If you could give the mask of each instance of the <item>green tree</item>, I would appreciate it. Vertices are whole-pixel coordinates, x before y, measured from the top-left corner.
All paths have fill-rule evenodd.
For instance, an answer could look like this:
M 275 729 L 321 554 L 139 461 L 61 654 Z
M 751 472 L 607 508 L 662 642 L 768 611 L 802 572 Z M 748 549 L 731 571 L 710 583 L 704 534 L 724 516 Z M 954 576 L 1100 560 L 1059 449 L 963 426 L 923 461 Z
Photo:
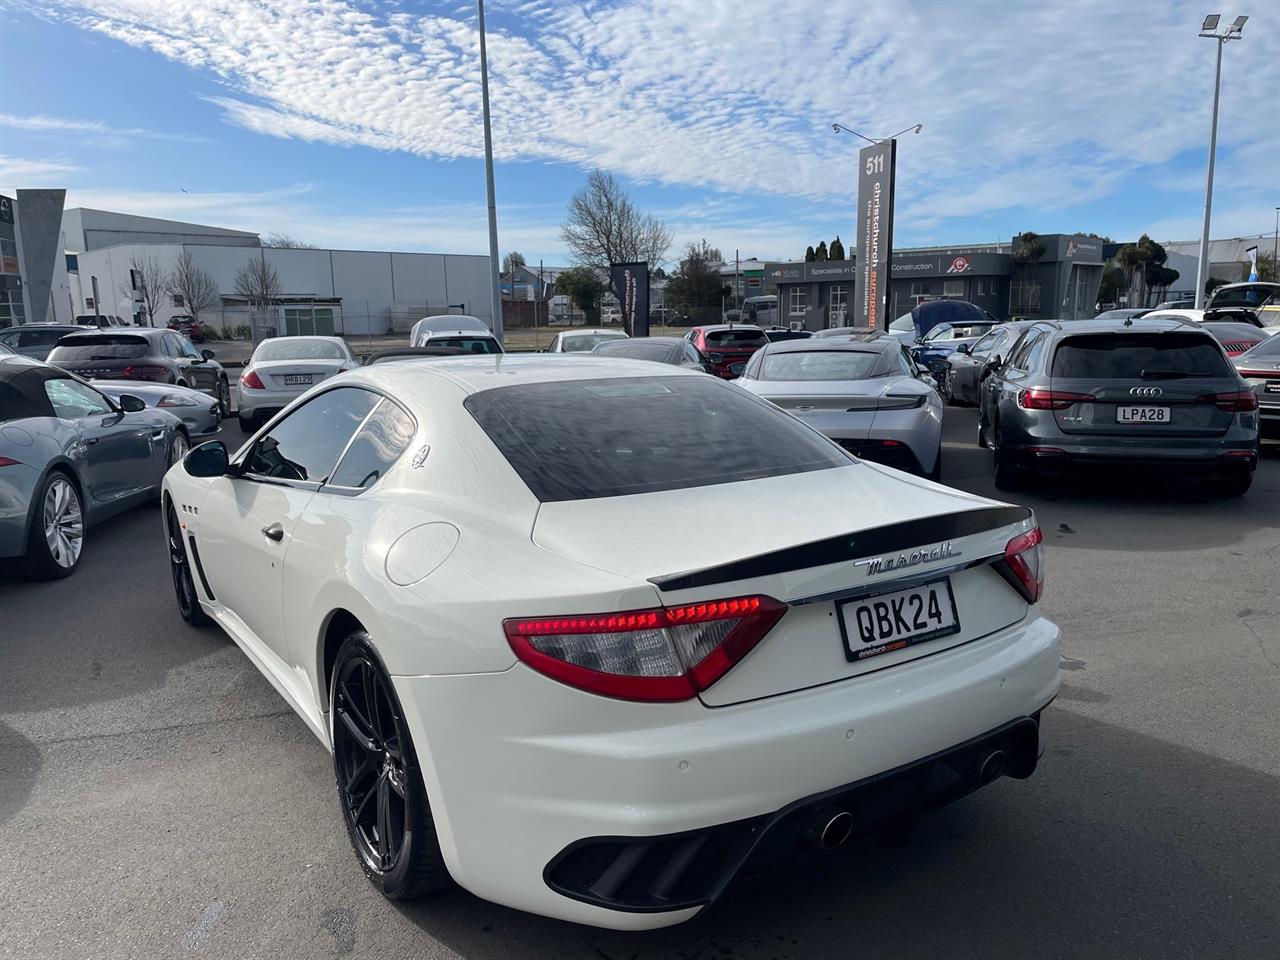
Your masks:
M 1099 304 L 1114 304 L 1118 302 L 1118 298 L 1125 289 L 1125 278 L 1124 271 L 1119 267 L 1106 267 L 1103 272 L 1099 287 L 1098 300 Z
M 504 275 L 509 273 L 518 267 L 524 267 L 528 265 L 525 258 L 519 251 L 511 251 L 503 257 L 501 271 Z
M 1033 264 L 1039 261 L 1046 251 L 1046 246 L 1038 234 L 1028 231 L 1014 237 L 1013 251 L 1011 256 L 1014 263 L 1021 265 Z
M 845 249 L 838 234 L 829 247 L 829 259 L 833 261 L 842 261 L 846 259 L 845 253 Z
M 805 262 L 814 262 L 816 258 L 815 251 L 813 246 L 807 246 L 804 258 Z
M 579 266 L 562 271 L 555 280 L 555 289 L 557 293 L 568 296 L 574 305 L 585 312 L 591 312 L 598 309 L 600 299 L 605 289 L 605 284 L 592 268 Z
M 815 249 L 815 261 L 827 261 L 829 258 L 829 252 L 825 241 L 820 241 L 818 245 Z
M 731 295 L 732 289 L 721 281 L 719 270 L 722 261 L 719 252 L 705 240 L 688 244 L 678 268 L 668 282 L 664 295 L 664 303 L 690 319 L 695 323 L 717 322 L 720 317 L 722 298 Z

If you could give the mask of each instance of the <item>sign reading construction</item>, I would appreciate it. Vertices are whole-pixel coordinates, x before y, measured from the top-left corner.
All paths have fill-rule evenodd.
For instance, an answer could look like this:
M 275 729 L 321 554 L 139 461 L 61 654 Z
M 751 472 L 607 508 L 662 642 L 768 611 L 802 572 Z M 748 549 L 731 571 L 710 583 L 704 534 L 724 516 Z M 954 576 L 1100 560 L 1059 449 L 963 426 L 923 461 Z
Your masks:
M 892 238 L 896 152 L 896 140 L 888 140 L 863 148 L 859 154 L 858 199 L 858 245 L 855 325 L 883 330 L 887 329 L 889 319 L 887 315 Z
M 649 301 L 650 287 L 648 267 L 646 262 L 611 263 L 611 279 L 613 290 L 619 302 L 625 331 L 632 337 L 649 336 Z

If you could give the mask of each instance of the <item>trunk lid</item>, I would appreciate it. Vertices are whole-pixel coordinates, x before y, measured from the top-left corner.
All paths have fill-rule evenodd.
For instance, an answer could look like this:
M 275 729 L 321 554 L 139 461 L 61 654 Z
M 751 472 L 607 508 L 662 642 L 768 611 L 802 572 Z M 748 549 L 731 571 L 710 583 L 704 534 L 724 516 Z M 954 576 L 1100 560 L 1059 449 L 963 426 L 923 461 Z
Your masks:
M 1010 539 L 1032 525 L 1029 511 L 922 482 L 907 481 L 867 462 L 831 470 L 625 497 L 543 503 L 532 536 L 543 549 L 602 569 L 652 582 L 662 603 L 671 606 L 761 593 L 790 605 L 785 615 L 756 648 L 700 697 L 709 706 L 723 706 L 843 680 L 936 653 L 1012 624 L 1026 615 L 1027 603 L 990 565 L 960 566 L 1000 555 Z M 911 582 L 948 580 L 960 632 L 859 660 L 849 657 L 838 602 L 853 595 L 887 592 Z M 889 567 L 877 570 L 854 562 L 877 556 L 890 558 Z M 821 510 L 799 510 L 796 505 L 822 503 Z M 931 557 L 911 559 L 923 547 Z

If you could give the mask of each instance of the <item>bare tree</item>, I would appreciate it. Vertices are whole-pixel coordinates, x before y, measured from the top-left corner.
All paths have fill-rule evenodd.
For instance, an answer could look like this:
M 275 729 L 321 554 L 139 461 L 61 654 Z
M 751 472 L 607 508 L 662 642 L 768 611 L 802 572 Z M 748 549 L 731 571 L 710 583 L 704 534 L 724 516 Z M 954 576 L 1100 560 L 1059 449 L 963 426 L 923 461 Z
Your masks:
M 315 245 L 306 242 L 286 232 L 271 232 L 263 243 L 264 247 L 303 249 L 315 249 Z
M 216 284 L 211 275 L 195 264 L 190 252 L 185 249 L 178 259 L 170 275 L 167 289 L 169 293 L 180 298 L 193 319 L 198 321 L 200 313 L 220 304 L 221 297 Z
M 575 194 L 570 202 L 567 222 L 562 225 L 561 239 L 573 252 L 578 263 L 607 270 L 611 263 L 645 261 L 653 270 L 665 261 L 672 242 L 672 236 L 661 221 L 651 215 L 641 213 L 630 200 L 620 183 L 609 173 L 597 169 L 590 173 L 586 186 Z
M 512 251 L 503 256 L 501 271 L 504 274 L 508 274 L 518 267 L 523 267 L 527 266 L 525 257 L 519 251 Z
M 131 269 L 135 275 L 134 280 L 135 285 L 131 293 L 136 292 L 141 298 L 143 311 L 147 319 L 147 326 L 155 326 L 155 318 L 170 284 L 169 272 L 154 255 L 135 254 L 131 260 Z
M 257 256 L 250 259 L 236 274 L 234 280 L 235 292 L 246 299 L 256 310 L 262 310 L 272 305 L 281 296 L 281 285 L 276 269 L 261 256 Z

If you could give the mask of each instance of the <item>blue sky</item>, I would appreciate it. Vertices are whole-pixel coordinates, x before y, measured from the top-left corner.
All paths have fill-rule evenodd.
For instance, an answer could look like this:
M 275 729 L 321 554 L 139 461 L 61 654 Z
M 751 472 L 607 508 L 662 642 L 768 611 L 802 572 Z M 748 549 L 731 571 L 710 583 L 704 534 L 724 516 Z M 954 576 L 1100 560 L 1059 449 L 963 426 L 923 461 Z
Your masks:
M 919 121 L 925 129 L 900 141 L 896 246 L 993 241 L 1025 229 L 1184 239 L 1199 233 L 1214 45 L 1196 36 L 1204 4 L 1155 2 L 913 3 L 770 2 L 766 0 L 489 0 L 488 17 L 501 247 L 556 266 L 568 260 L 557 236 L 568 199 L 593 166 L 615 172 L 641 207 L 665 219 L 680 244 L 704 236 L 729 256 L 798 257 L 809 242 L 852 235 L 858 140 L 830 131 L 833 119 L 878 137 Z M 474 3 L 398 0 L 0 0 L 0 188 L 67 186 L 68 203 L 294 235 L 321 246 L 487 253 Z M 1280 104 L 1265 92 L 1280 88 L 1280 4 L 1255 4 L 1242 41 L 1226 47 L 1213 235 L 1270 232 L 1280 200 Z

